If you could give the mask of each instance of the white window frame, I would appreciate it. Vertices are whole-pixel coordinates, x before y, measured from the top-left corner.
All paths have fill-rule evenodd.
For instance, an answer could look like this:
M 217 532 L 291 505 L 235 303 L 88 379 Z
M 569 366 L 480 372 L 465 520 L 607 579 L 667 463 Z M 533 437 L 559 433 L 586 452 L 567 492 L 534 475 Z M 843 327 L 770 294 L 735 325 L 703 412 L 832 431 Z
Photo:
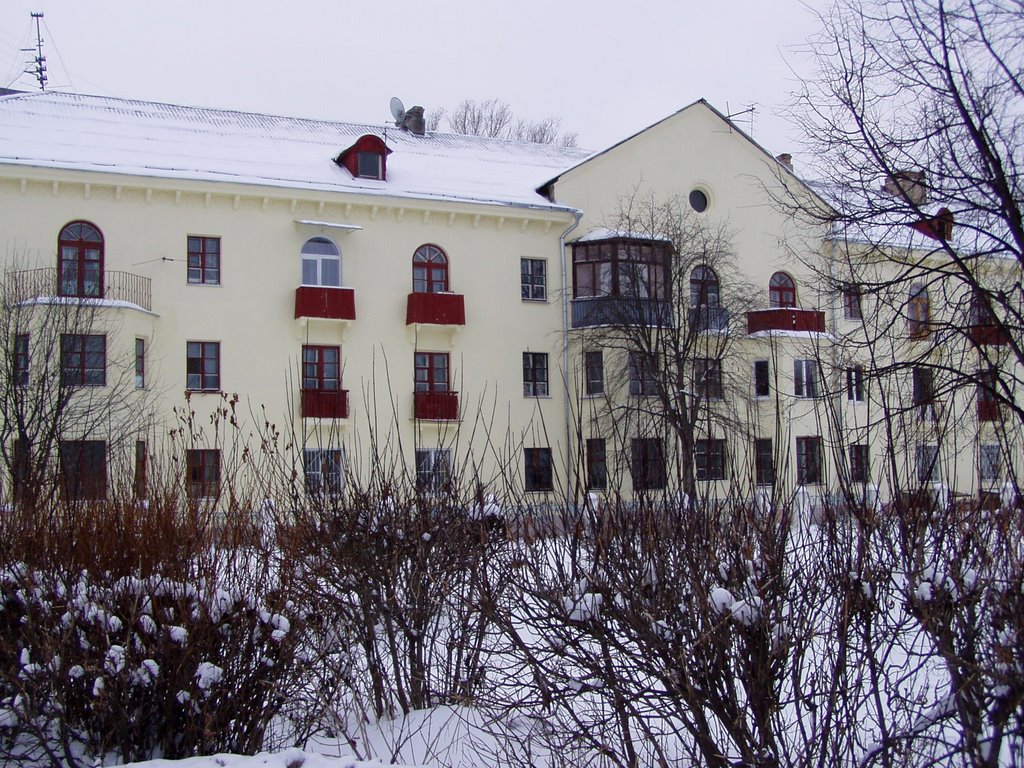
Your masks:
M 416 487 L 422 491 L 429 493 L 438 493 L 443 492 L 451 481 L 452 475 L 451 453 L 449 449 L 436 448 L 432 449 L 416 449 L 415 455 Z
M 303 474 L 307 493 L 314 494 L 326 493 L 333 494 L 341 492 L 344 486 L 344 456 L 341 448 L 306 448 L 303 452 Z M 325 479 L 324 469 L 327 465 L 332 469 Z
M 802 398 L 813 399 L 820 396 L 820 384 L 819 367 L 817 361 L 813 359 L 804 359 L 796 358 L 794 362 L 794 393 L 796 397 Z
M 342 279 L 341 250 L 333 240 L 321 236 L 317 236 L 306 240 L 303 244 L 300 254 L 300 272 L 301 284 L 305 286 L 324 287 L 341 287 Z M 323 267 L 325 261 L 337 262 L 338 279 L 336 284 L 324 282 L 324 271 Z M 335 254 L 307 252 L 306 248 L 311 243 L 326 243 L 334 248 Z M 316 282 L 306 282 L 305 269 L 307 261 L 316 263 Z

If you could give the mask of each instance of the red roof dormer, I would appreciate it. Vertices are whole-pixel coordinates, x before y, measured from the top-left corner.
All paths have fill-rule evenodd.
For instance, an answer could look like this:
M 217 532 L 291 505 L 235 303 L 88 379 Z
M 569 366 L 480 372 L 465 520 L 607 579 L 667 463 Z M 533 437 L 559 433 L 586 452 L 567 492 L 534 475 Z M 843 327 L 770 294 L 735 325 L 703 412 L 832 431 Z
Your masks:
M 935 216 L 918 221 L 910 224 L 912 228 L 930 238 L 943 242 L 945 242 L 951 239 L 954 222 L 954 218 L 949 209 L 944 207 L 939 210 Z
M 393 151 L 388 148 L 381 137 L 370 134 L 362 136 L 351 146 L 340 153 L 335 160 L 337 164 L 350 172 L 353 177 L 371 179 L 386 180 L 386 158 Z

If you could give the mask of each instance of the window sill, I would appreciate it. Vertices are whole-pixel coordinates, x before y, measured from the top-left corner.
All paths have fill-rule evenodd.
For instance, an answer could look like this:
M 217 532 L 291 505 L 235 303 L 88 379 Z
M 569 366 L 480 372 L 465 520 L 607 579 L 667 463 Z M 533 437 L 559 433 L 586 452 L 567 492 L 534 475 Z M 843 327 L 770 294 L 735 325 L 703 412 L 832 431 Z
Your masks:
M 224 391 L 220 389 L 192 389 L 186 388 L 185 390 L 186 394 L 220 394 Z
M 545 399 L 550 400 L 553 396 L 549 394 L 541 395 L 534 395 L 524 394 L 522 399 L 541 400 Z
M 196 287 L 215 288 L 222 287 L 222 283 L 208 283 L 192 282 L 188 282 L 185 284 L 189 287 Z
M 548 304 L 550 301 L 546 298 L 521 298 L 521 302 L 525 304 Z

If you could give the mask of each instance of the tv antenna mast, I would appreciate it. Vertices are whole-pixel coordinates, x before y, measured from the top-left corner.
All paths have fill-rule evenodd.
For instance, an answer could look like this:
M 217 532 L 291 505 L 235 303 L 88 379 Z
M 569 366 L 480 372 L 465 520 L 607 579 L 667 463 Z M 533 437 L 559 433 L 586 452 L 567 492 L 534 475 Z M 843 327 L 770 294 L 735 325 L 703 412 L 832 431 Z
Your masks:
M 44 16 L 43 12 L 32 12 L 31 17 L 35 20 L 36 32 L 36 48 L 32 48 L 20 49 L 24 52 L 30 53 L 35 52 L 35 57 L 30 63 L 30 67 L 25 70 L 25 73 L 34 76 L 39 84 L 40 90 L 45 91 L 46 85 L 48 80 L 46 64 L 46 59 L 43 53 L 43 41 L 40 23 Z

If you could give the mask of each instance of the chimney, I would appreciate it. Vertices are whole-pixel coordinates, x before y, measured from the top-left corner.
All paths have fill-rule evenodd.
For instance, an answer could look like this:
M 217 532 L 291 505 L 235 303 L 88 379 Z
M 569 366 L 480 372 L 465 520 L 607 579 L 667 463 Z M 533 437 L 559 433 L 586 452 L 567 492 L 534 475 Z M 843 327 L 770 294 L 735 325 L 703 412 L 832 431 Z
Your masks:
M 776 156 L 775 159 L 788 170 L 792 173 L 794 170 L 792 160 L 792 155 L 788 153 L 783 153 Z
M 882 192 L 894 197 L 900 197 L 913 205 L 921 205 L 927 202 L 926 174 L 922 171 L 905 170 L 896 172 L 887 178 L 882 188 Z
M 425 135 L 425 129 L 424 108 L 421 106 L 413 106 L 407 110 L 401 126 L 402 130 L 407 131 L 415 135 L 421 136 Z

